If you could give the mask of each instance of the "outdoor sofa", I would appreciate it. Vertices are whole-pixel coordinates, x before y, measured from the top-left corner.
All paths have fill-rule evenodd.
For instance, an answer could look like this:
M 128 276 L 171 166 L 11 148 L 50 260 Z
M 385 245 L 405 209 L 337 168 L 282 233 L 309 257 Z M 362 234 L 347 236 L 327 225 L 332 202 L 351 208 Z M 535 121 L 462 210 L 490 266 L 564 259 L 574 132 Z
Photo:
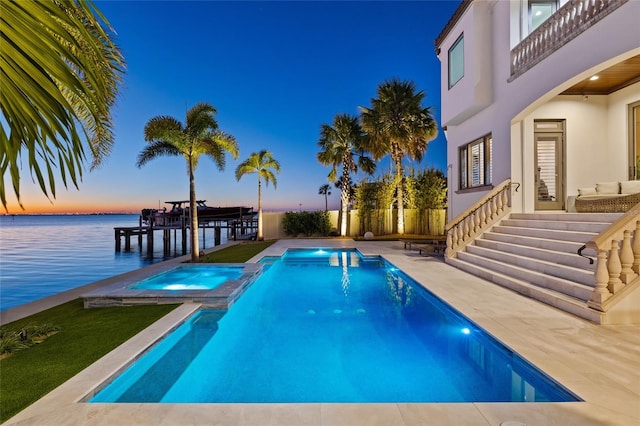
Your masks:
M 632 180 L 630 181 L 597 183 L 595 187 L 583 188 L 578 189 L 578 195 L 575 201 L 575 208 L 577 212 L 600 213 L 606 213 L 625 212 L 629 210 L 640 201 L 640 180 Z

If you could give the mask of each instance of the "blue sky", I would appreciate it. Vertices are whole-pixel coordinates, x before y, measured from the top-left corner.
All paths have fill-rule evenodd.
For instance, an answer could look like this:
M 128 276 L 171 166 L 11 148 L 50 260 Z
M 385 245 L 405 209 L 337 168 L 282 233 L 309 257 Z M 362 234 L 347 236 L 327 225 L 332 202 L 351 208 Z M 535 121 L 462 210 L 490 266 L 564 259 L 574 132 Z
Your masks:
M 211 102 L 218 110 L 217 119 L 221 129 L 235 136 L 241 149 L 238 161 L 228 157 L 225 171 L 221 173 L 209 159 L 202 159 L 196 172 L 196 190 L 199 198 L 208 200 L 208 205 L 243 205 L 257 207 L 257 177 L 248 174 L 238 183 L 234 176 L 235 167 L 253 152 L 268 148 L 281 163 L 277 190 L 270 186 L 263 193 L 263 208 L 267 210 L 324 209 L 324 198 L 316 193 L 327 180 L 328 168 L 317 163 L 319 128 L 339 113 L 358 114 L 358 106 L 369 106 L 379 83 L 393 77 L 412 81 L 426 94 L 425 105 L 432 106 L 435 117 L 440 118 L 440 64 L 434 52 L 434 40 L 460 3 L 456 1 L 377 2 L 359 1 L 288 2 L 274 1 L 250 2 L 185 1 L 101 1 L 95 2 L 117 32 L 116 40 L 125 55 L 127 66 L 123 89 L 114 112 L 115 145 L 111 155 L 100 169 L 85 173 L 79 189 L 60 190 L 52 204 L 33 185 L 28 175 L 23 175 L 23 203 L 27 211 L 137 211 L 146 207 L 155 207 L 167 200 L 188 198 L 188 179 L 184 160 L 176 157 L 159 158 L 138 169 L 135 165 L 136 157 L 144 146 L 143 129 L 147 121 L 156 115 L 170 115 L 184 122 L 186 110 L 198 102 Z M 446 168 L 446 141 L 441 133 L 429 146 L 423 162 L 412 166 Z M 334 189 L 329 199 L 329 208 L 338 208 L 340 194 Z M 378 173 L 389 170 L 389 160 L 379 162 Z M 10 212 L 21 212 L 10 196 Z

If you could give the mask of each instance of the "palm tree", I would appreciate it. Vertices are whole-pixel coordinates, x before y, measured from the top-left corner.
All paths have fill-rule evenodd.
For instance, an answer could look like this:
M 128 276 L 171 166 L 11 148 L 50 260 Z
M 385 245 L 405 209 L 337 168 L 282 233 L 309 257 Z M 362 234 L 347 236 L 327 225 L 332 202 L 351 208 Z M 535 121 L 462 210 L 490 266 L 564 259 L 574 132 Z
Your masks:
M 74 0 L 70 1 L 4 1 L 0 3 L 0 13 L 3 22 L 0 34 L 0 85 L 2 92 L 0 108 L 9 133 L 0 125 L 0 168 L 3 178 L 0 182 L 0 200 L 6 211 L 7 205 L 4 177 L 7 172 L 20 206 L 20 157 L 28 162 L 29 171 L 47 197 L 56 195 L 54 169 L 58 168 L 65 188 L 69 180 L 77 187 L 82 175 L 82 167 L 86 157 L 84 143 L 88 145 L 93 160 L 91 168 L 97 167 L 110 152 L 113 142 L 111 110 L 115 103 L 124 71 L 124 59 L 119 49 L 110 38 L 113 33 L 107 22 L 92 2 Z
M 330 185 L 328 184 L 324 184 L 322 185 L 321 185 L 318 191 L 319 196 L 320 195 L 324 195 L 325 199 L 325 211 L 328 211 L 328 196 L 331 195 Z
M 230 153 L 235 160 L 238 156 L 240 150 L 234 137 L 219 130 L 217 122 L 214 117 L 216 110 L 210 103 L 198 103 L 187 111 L 186 121 L 184 125 L 175 118 L 168 116 L 157 116 L 149 120 L 144 128 L 145 140 L 150 143 L 138 154 L 137 166 L 141 167 L 149 161 L 161 156 L 182 156 L 186 160 L 189 179 L 189 201 L 190 209 L 191 261 L 196 263 L 199 258 L 198 225 L 194 171 L 198 164 L 200 156 L 204 154 L 213 160 L 220 171 L 224 170 L 225 164 L 225 153 Z
M 274 172 L 280 173 L 280 165 L 278 161 L 274 159 L 272 154 L 266 150 L 261 151 L 252 153 L 245 161 L 238 165 L 235 171 L 235 175 L 238 182 L 244 174 L 256 173 L 258 177 L 258 227 L 257 240 L 264 240 L 263 231 L 262 208 L 261 198 L 262 188 L 262 178 L 268 187 L 269 182 L 273 182 L 274 190 L 277 186 L 277 181 Z
M 398 234 L 404 234 L 404 227 L 403 182 L 404 172 L 402 162 L 405 155 L 420 162 L 429 142 L 437 136 L 437 125 L 432 115 L 430 107 L 423 107 L 422 102 L 425 96 L 423 91 L 416 92 L 416 88 L 413 82 L 391 79 L 380 84 L 377 89 L 377 98 L 371 100 L 372 108 L 360 107 L 361 111 L 362 126 L 367 135 L 367 149 L 371 151 L 376 161 L 389 154 L 395 167 L 396 200 L 398 209 L 397 228 Z
M 318 144 L 321 150 L 317 155 L 318 161 L 322 164 L 332 167 L 328 177 L 331 182 L 336 180 L 338 167 L 342 166 L 342 174 L 340 178 L 341 202 L 341 215 L 340 236 L 346 236 L 347 230 L 347 212 L 351 187 L 351 173 L 355 173 L 359 168 L 371 175 L 375 170 L 376 165 L 370 158 L 365 155 L 364 144 L 364 136 L 357 117 L 346 114 L 339 114 L 334 117 L 332 125 L 322 124 Z M 355 159 L 357 156 L 357 164 Z

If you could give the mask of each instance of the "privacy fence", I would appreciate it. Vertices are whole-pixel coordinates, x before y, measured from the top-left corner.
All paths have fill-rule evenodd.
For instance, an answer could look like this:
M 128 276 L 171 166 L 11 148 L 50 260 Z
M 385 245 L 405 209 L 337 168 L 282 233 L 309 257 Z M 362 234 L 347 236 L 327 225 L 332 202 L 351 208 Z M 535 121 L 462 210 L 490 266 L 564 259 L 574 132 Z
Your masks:
M 357 210 L 349 210 L 347 222 L 347 234 L 352 237 L 361 236 L 370 231 L 376 236 L 397 234 L 397 209 L 382 209 L 380 210 L 370 210 L 361 215 Z M 405 234 L 412 234 L 438 236 L 445 235 L 445 229 L 447 213 L 445 209 L 404 209 Z M 268 212 L 263 214 L 263 230 L 265 239 L 273 239 L 291 237 L 295 237 L 284 233 L 283 221 L 285 212 Z M 340 211 L 333 210 L 328 212 L 332 230 L 338 230 L 340 221 Z

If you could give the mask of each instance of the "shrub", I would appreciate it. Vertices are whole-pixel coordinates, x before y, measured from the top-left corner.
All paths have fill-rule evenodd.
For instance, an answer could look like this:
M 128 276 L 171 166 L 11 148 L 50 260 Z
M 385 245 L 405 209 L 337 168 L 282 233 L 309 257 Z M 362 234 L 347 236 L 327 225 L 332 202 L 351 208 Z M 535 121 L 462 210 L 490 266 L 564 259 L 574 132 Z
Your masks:
M 309 236 L 316 234 L 327 236 L 331 229 L 328 211 L 323 211 L 309 212 L 305 211 L 301 212 L 290 212 L 285 213 L 283 220 L 283 226 L 284 232 L 288 235 L 296 236 L 302 234 Z

